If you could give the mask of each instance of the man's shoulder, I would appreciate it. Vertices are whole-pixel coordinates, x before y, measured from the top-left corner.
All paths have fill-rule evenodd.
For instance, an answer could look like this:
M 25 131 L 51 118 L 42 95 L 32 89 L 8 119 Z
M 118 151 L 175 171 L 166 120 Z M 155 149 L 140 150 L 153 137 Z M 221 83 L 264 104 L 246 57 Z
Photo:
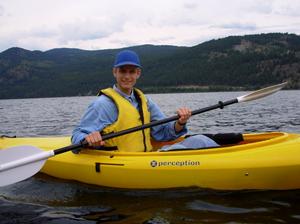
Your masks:
M 98 107 L 99 106 L 101 107 L 106 106 L 110 106 L 114 105 L 114 102 L 108 97 L 104 95 L 101 95 L 99 96 L 94 100 L 92 104 L 93 104 L 93 105 Z

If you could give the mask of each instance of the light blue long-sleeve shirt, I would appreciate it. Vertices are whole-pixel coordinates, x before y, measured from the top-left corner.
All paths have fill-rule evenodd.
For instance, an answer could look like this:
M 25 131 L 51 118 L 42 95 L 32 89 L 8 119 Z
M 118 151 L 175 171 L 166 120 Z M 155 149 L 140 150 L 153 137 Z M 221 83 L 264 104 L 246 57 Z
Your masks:
M 85 136 L 92 132 L 97 131 L 101 131 L 107 126 L 117 121 L 118 116 L 118 112 L 117 108 L 115 104 L 111 99 L 104 95 L 101 95 L 94 101 L 90 104 L 82 118 L 79 124 L 74 130 L 72 136 L 72 143 L 76 144 L 83 140 Z M 183 130 L 177 133 L 175 130 L 175 122 L 171 122 L 157 126 L 151 128 L 151 135 L 155 140 L 160 141 L 167 141 L 175 139 L 187 133 L 187 128 L 184 126 Z M 166 118 L 164 114 L 160 109 L 150 98 L 146 96 L 148 109 L 150 113 L 150 122 L 160 120 Z M 137 100 L 132 92 L 130 96 L 122 92 L 114 85 L 114 90 L 116 91 L 127 100 L 136 108 L 138 108 L 138 104 Z

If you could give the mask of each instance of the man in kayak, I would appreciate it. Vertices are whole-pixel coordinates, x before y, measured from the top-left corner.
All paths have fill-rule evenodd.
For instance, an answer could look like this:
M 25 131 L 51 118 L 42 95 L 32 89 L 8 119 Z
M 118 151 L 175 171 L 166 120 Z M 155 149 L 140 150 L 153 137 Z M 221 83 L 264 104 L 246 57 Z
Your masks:
M 73 144 L 79 143 L 85 139 L 91 147 L 101 147 L 107 150 L 132 151 L 151 151 L 152 147 L 150 139 L 152 138 L 158 141 L 168 141 L 173 140 L 187 133 L 187 129 L 186 124 L 191 115 L 191 110 L 185 107 L 180 108 L 176 111 L 180 118 L 177 121 L 155 126 L 150 129 L 146 129 L 103 141 L 101 135 L 116 132 L 158 120 L 166 118 L 158 106 L 148 97 L 143 94 L 142 91 L 134 87 L 141 74 L 141 66 L 139 57 L 134 51 L 128 50 L 123 50 L 117 54 L 113 67 L 113 74 L 116 80 L 116 84 L 111 88 L 104 89 L 99 92 L 99 96 L 88 108 L 77 127 L 73 130 L 72 141 Z M 192 148 L 211 147 L 218 146 L 215 142 L 203 135 L 198 135 L 186 139 L 180 143 L 164 148 Z

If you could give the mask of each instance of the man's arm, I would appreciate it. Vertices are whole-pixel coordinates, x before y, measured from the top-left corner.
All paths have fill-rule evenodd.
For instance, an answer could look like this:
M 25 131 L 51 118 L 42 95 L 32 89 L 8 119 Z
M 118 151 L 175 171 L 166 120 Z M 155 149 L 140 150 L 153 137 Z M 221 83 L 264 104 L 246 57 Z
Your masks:
M 183 123 L 187 123 L 184 116 L 181 120 L 181 121 L 183 125 L 178 124 L 178 121 L 172 122 L 171 122 L 157 126 L 151 128 L 151 135 L 155 140 L 160 141 L 166 141 L 173 140 L 187 133 L 187 128 L 185 124 Z M 153 102 L 149 97 L 147 97 L 148 101 L 148 108 L 150 112 L 151 116 L 151 121 L 155 121 L 160 120 L 166 118 L 165 114 L 164 114 L 158 106 L 158 105 Z
M 93 103 L 91 103 L 87 110 L 81 119 L 81 120 L 78 126 L 73 130 L 72 139 L 72 143 L 75 144 L 79 143 L 84 139 L 90 134 L 94 132 L 98 132 L 102 130 L 107 126 L 113 123 L 117 120 L 117 109 L 115 105 L 110 99 L 105 96 L 100 96 L 100 97 L 96 99 Z

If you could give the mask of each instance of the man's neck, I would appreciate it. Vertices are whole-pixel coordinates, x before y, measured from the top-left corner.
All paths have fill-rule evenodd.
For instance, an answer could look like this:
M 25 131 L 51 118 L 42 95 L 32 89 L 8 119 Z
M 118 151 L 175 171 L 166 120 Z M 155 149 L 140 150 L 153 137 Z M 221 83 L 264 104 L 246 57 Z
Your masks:
M 129 96 L 131 95 L 132 91 L 132 89 L 128 90 L 130 89 L 125 89 L 119 88 L 121 87 L 117 84 L 115 85 L 118 90 L 123 93 Z

